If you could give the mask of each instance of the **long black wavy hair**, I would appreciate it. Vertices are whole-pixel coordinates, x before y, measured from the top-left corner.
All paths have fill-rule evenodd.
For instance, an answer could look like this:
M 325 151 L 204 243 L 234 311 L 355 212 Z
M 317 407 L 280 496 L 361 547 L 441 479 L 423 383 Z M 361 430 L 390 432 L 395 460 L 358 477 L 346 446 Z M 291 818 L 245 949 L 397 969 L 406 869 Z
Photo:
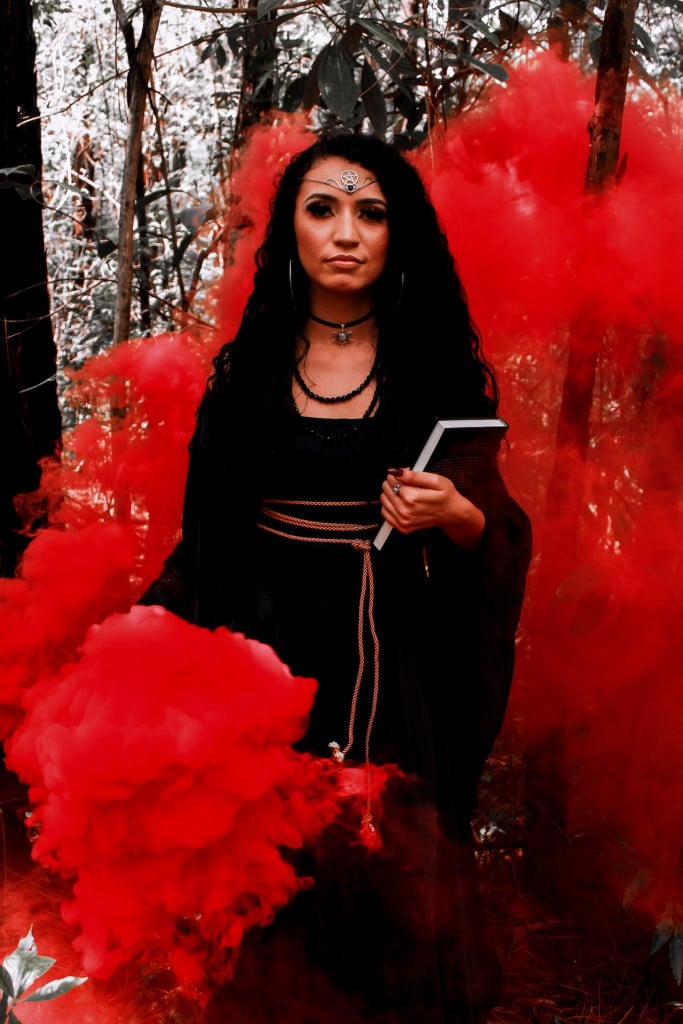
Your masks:
M 400 430 L 408 414 L 412 421 L 458 416 L 489 416 L 497 409 L 498 391 L 494 373 L 483 357 L 480 336 L 470 316 L 465 296 L 448 244 L 418 173 L 393 147 L 370 135 L 338 133 L 325 135 L 292 159 L 283 173 L 271 206 L 271 214 L 264 241 L 257 253 L 254 285 L 235 339 L 224 346 L 215 360 L 211 388 L 219 394 L 229 378 L 239 380 L 243 404 L 260 417 L 291 410 L 291 372 L 295 356 L 295 338 L 307 314 L 307 279 L 299 262 L 294 227 L 294 210 L 302 179 L 308 176 L 316 163 L 333 156 L 361 166 L 376 179 L 387 201 L 389 244 L 386 267 L 374 287 L 373 304 L 378 326 L 378 371 L 382 416 L 391 431 Z M 290 260 L 295 299 L 293 303 L 289 280 Z

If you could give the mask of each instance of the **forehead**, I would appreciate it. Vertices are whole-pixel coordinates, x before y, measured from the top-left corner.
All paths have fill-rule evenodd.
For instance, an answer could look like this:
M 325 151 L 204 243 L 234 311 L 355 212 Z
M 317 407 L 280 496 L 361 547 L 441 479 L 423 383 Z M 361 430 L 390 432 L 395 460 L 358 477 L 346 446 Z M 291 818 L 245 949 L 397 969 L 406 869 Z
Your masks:
M 305 200 L 311 194 L 324 192 L 339 198 L 347 194 L 352 200 L 371 199 L 386 200 L 381 188 L 376 181 L 355 191 L 345 192 L 338 186 L 349 180 L 353 183 L 356 173 L 358 185 L 362 185 L 364 181 L 374 178 L 373 172 L 357 163 L 351 162 L 345 158 L 332 156 L 320 160 L 313 164 L 305 176 L 298 197 Z M 328 179 L 336 184 L 324 184 Z

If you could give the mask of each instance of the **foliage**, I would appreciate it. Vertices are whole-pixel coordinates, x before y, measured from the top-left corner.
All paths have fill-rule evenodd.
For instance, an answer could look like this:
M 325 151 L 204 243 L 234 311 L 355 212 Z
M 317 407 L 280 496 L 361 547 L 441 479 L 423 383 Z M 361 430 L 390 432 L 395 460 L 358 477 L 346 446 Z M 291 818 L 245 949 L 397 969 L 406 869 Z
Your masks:
M 27 935 L 21 939 L 16 949 L 5 957 L 0 968 L 0 1020 L 5 1024 L 21 1024 L 13 1009 L 20 1003 L 41 1002 L 53 999 L 66 993 L 85 982 L 87 978 L 69 976 L 51 981 L 32 991 L 28 991 L 34 983 L 48 971 L 56 962 L 53 958 L 40 956 L 30 928 Z
M 525 0 L 521 3 L 486 0 L 388 0 L 380 6 L 373 0 L 258 0 L 257 4 L 166 0 L 160 27 L 143 153 L 146 226 L 136 241 L 139 273 L 150 291 L 149 311 L 134 305 L 133 334 L 157 333 L 206 316 L 200 296 L 230 257 L 224 226 L 229 198 L 217 187 L 229 174 L 232 157 L 249 125 L 282 112 L 309 110 L 313 127 L 339 123 L 353 130 L 370 129 L 407 149 L 421 144 L 436 123 L 471 106 L 507 78 L 506 67 L 532 48 L 553 47 L 588 67 L 599 49 L 603 0 Z M 62 364 L 79 364 L 87 355 L 108 345 L 112 334 L 117 246 L 118 201 L 127 128 L 126 85 L 128 65 L 125 43 L 112 9 L 83 0 L 38 0 L 39 68 L 45 165 L 46 229 L 56 335 Z M 643 11 L 634 39 L 634 68 L 656 88 L 660 78 L 679 74 L 680 50 L 676 18 L 683 0 L 653 0 Z M 140 12 L 130 4 L 129 23 L 134 28 Z

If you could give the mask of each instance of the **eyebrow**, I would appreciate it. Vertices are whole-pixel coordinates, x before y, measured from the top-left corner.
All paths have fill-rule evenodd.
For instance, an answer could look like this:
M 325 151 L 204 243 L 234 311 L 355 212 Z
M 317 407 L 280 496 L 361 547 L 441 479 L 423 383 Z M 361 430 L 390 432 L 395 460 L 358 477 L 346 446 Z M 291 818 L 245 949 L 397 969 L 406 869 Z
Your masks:
M 371 204 L 381 205 L 387 207 L 387 202 L 383 198 L 366 196 L 355 200 L 356 205 Z M 328 200 L 339 201 L 337 196 L 330 192 L 314 192 L 307 196 L 304 200 L 305 203 L 312 199 L 324 199 Z

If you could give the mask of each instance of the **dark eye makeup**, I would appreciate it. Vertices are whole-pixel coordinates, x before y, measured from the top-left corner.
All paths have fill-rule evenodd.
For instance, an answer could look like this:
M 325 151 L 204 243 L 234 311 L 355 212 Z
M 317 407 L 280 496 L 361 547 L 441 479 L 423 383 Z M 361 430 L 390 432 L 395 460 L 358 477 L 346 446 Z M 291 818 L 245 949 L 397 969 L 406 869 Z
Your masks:
M 373 204 L 367 204 L 359 208 L 358 216 L 373 223 L 381 223 L 385 221 L 387 217 L 387 213 L 386 209 L 383 205 Z M 316 218 L 321 219 L 333 214 L 333 210 L 331 204 L 322 200 L 316 199 L 306 204 L 305 211 Z

